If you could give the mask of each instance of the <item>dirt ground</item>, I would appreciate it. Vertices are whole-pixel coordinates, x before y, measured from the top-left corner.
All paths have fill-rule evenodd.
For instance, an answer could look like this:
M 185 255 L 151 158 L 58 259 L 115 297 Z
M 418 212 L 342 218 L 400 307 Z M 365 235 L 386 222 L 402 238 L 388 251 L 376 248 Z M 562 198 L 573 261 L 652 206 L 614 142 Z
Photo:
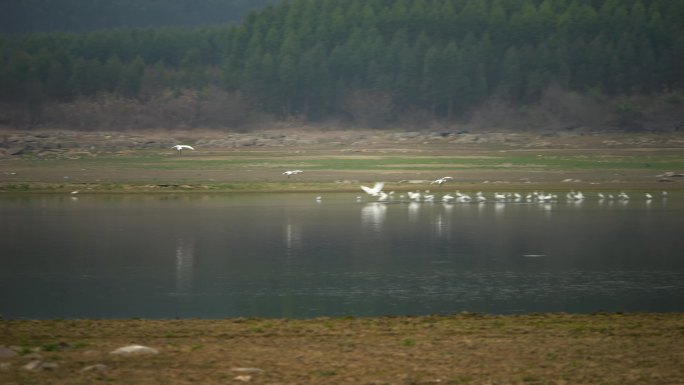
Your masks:
M 628 159 L 641 159 L 647 164 L 655 157 L 670 157 L 680 163 L 684 152 L 684 133 L 579 133 L 501 132 L 465 133 L 425 131 L 411 132 L 347 130 L 333 131 L 306 129 L 244 133 L 227 133 L 215 131 L 112 133 L 100 132 L 29 131 L 25 132 L 0 131 L 0 190 L 124 192 L 264 190 L 269 191 L 358 191 L 359 182 L 386 181 L 388 189 L 399 191 L 425 187 L 399 181 L 430 181 L 448 174 L 459 184 L 455 188 L 493 191 L 519 189 L 605 189 L 670 190 L 683 188 L 682 178 L 662 178 L 657 176 L 667 171 L 681 174 L 684 170 L 675 169 L 579 167 L 562 170 L 506 163 L 509 157 L 522 156 L 568 158 L 622 157 Z M 417 157 L 438 159 L 442 157 L 477 158 L 498 157 L 504 162 L 496 169 L 458 165 L 425 164 L 422 170 L 418 165 L 356 169 L 339 169 L 309 168 L 312 159 L 335 159 L 340 160 L 379 159 L 385 157 L 406 158 Z M 187 151 L 181 156 L 169 147 L 177 142 L 194 145 L 197 151 Z M 281 172 L 293 168 L 305 168 L 304 173 L 288 180 Z M 248 161 L 238 164 L 229 162 L 236 160 Z
M 8 347 L 19 354 L 8 358 L 7 349 L 0 349 L 0 380 L 1 384 L 92 384 L 96 383 L 143 384 L 435 384 L 684 384 L 684 316 L 680 314 L 604 314 L 582 315 L 554 314 L 514 316 L 495 316 L 462 314 L 451 316 L 353 318 L 324 318 L 308 320 L 256 319 L 199 320 L 52 320 L 38 321 L 0 320 L 0 346 Z M 158 350 L 157 354 L 115 355 L 111 351 L 132 344 L 138 344 Z

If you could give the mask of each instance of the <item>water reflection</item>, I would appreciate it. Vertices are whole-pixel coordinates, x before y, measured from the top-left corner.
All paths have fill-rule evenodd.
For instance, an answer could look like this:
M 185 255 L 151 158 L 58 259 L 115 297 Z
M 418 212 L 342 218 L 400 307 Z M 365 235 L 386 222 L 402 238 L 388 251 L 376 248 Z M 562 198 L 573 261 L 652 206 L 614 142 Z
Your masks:
M 411 201 L 408 205 L 408 211 L 409 219 L 411 222 L 415 222 L 418 220 L 419 212 L 421 207 L 421 203 Z
M 286 250 L 289 256 L 295 248 L 300 248 L 302 241 L 302 233 L 301 226 L 297 224 L 293 224 L 289 218 L 285 225 L 284 230 L 284 242 Z
M 374 202 L 365 204 L 361 210 L 361 220 L 363 225 L 365 229 L 369 229 L 377 232 L 381 231 L 385 222 L 387 211 L 387 206 L 383 203 Z
M 216 196 L 80 196 L 77 205 L 68 196 L 0 197 L 0 264 L 0 310 L 4 317 L 164 317 L 185 316 L 215 318 L 235 316 L 298 317 L 350 315 L 423 314 L 468 310 L 497 313 L 541 311 L 684 311 L 684 260 L 680 255 L 684 245 L 684 200 L 673 194 L 667 204 L 659 198 L 647 203 L 635 198 L 629 201 L 587 199 L 580 205 L 565 201 L 535 202 L 433 203 L 397 200 L 384 203 L 357 203 L 354 194 L 327 194 L 320 204 L 309 194 L 236 194 Z
M 193 287 L 194 269 L 194 261 L 195 257 L 194 248 L 194 241 L 180 238 L 179 237 L 176 249 L 176 264 L 175 268 L 176 272 L 176 294 L 183 296 L 191 293 Z

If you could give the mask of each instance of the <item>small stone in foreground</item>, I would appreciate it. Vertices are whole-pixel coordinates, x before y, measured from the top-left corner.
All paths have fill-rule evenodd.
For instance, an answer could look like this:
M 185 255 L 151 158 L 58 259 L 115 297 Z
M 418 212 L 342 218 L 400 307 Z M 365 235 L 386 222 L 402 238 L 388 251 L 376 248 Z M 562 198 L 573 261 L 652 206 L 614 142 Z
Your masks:
M 80 370 L 80 372 L 95 371 L 99 371 L 108 369 L 107 368 L 107 366 L 103 364 L 93 364 L 95 365 L 90 365 L 85 367 Z
M 157 354 L 160 352 L 153 348 L 148 347 L 140 345 L 128 345 L 130 346 L 121 347 L 109 353 L 112 354 L 123 355 L 138 354 Z
M 23 366 L 23 368 L 30 371 L 34 371 L 49 370 L 56 369 L 58 366 L 58 364 L 49 362 L 45 362 L 40 360 L 34 360 Z
M 11 358 L 17 356 L 18 354 L 13 350 L 4 346 L 0 346 L 0 358 Z
M 234 367 L 236 368 L 231 368 L 231 371 L 247 373 L 261 373 L 265 371 L 263 370 L 258 368 L 242 367 Z

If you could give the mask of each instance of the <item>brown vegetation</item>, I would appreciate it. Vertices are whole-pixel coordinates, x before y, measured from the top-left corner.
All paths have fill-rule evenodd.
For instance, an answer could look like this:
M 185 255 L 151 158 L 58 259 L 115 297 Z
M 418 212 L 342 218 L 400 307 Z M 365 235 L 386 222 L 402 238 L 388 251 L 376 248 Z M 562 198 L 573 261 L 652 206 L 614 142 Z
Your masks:
M 0 320 L 0 346 L 12 347 L 19 355 L 0 359 L 0 384 L 50 383 L 55 384 L 131 383 L 140 384 L 222 384 L 237 383 L 272 384 L 626 384 L 680 384 L 684 357 L 684 317 L 680 314 L 606 314 L 584 315 L 550 314 L 518 316 L 493 316 L 475 315 L 363 318 L 325 318 L 308 320 L 258 319 L 196 320 L 62 320 L 28 321 Z M 111 354 L 115 349 L 132 344 L 144 345 L 158 350 L 158 354 L 124 356 Z
M 423 129 L 453 127 L 463 130 L 488 131 L 512 130 L 517 131 L 570 131 L 574 130 L 646 132 L 671 132 L 684 130 L 684 95 L 675 92 L 652 96 L 626 96 L 609 99 L 597 93 L 582 94 L 555 87 L 548 87 L 537 102 L 524 106 L 517 106 L 500 99 L 493 99 L 472 111 L 468 116 L 455 119 L 436 119 L 430 111 L 413 108 L 397 111 L 391 94 L 375 91 L 357 91 L 347 96 L 343 109 L 346 115 L 337 119 L 336 128 L 373 129 Z M 83 98 L 70 103 L 47 103 L 32 109 L 20 104 L 0 104 L 0 126 L 22 129 L 50 128 L 90 131 L 124 131 L 145 129 L 182 130 L 208 129 L 232 132 L 252 131 L 275 123 L 271 115 L 251 108 L 248 100 L 239 92 L 228 92 L 215 87 L 210 87 L 200 91 L 192 90 L 162 91 L 145 100 L 120 98 L 106 93 L 94 98 Z M 289 115 L 276 124 L 286 125 L 294 119 L 299 122 L 308 121 L 305 116 L 297 118 Z M 325 127 L 325 122 L 312 123 Z

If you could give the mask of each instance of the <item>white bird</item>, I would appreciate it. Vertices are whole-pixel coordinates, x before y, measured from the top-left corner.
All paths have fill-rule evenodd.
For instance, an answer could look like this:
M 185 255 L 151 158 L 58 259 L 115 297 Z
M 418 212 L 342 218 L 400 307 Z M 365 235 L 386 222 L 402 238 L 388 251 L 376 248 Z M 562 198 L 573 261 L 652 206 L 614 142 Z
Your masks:
M 182 155 L 182 150 L 185 149 L 189 149 L 194 151 L 194 149 L 192 146 L 179 144 L 180 145 L 175 145 L 171 148 L 174 149 L 176 149 L 178 151 L 179 155 Z
M 406 194 L 408 194 L 410 200 L 411 199 L 417 201 L 419 201 L 421 198 L 421 193 L 417 191 L 418 192 L 410 192 L 410 191 Z
M 653 198 L 653 196 L 649 193 L 645 193 L 646 200 L 647 199 L 649 200 Z
M 371 188 L 362 185 L 361 188 L 364 191 L 368 194 L 372 196 L 379 196 L 384 186 L 384 182 L 376 182 L 373 188 Z
M 291 175 L 295 175 L 304 172 L 301 170 L 291 170 L 281 173 L 289 178 Z
M 494 198 L 499 201 L 505 201 L 506 199 L 506 195 L 495 192 L 494 194 Z
M 445 194 L 442 198 L 442 201 L 445 202 L 449 202 L 455 199 L 454 196 L 453 196 L 449 194 Z
M 322 196 L 318 196 L 315 198 L 316 202 L 319 202 L 319 204 L 322 200 Z
M 447 177 L 440 178 L 435 180 L 429 183 L 432 184 L 436 184 L 440 185 L 448 181 L 449 180 L 453 179 L 453 177 L 445 176 Z

